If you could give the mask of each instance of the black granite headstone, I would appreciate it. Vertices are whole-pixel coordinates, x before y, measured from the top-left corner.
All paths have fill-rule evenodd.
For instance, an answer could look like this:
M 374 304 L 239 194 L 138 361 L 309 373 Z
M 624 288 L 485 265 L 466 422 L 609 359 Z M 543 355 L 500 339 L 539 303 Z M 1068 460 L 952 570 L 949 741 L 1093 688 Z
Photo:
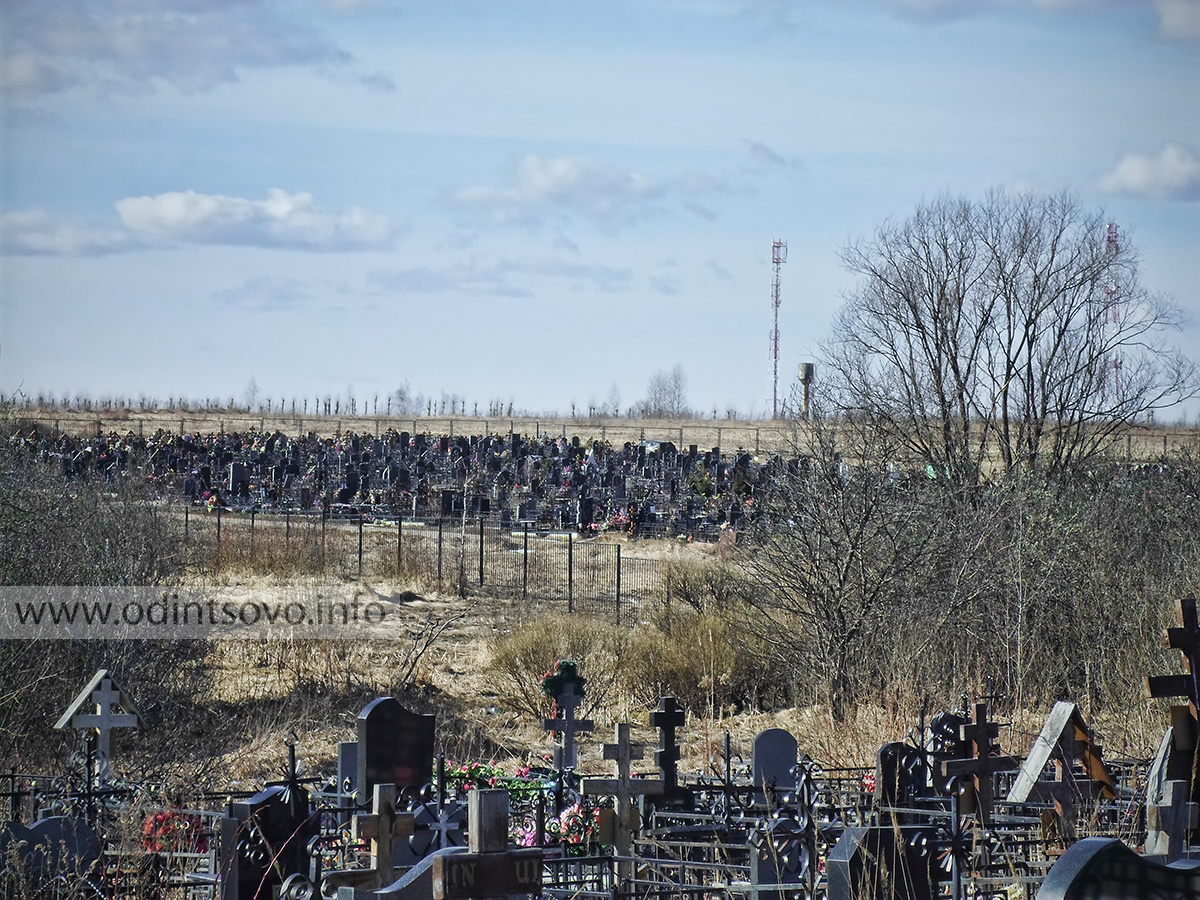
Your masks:
M 435 716 L 409 712 L 393 697 L 383 697 L 372 701 L 358 714 L 358 771 L 355 788 L 361 800 L 372 797 L 376 784 L 394 783 L 400 791 L 418 789 L 432 780 Z

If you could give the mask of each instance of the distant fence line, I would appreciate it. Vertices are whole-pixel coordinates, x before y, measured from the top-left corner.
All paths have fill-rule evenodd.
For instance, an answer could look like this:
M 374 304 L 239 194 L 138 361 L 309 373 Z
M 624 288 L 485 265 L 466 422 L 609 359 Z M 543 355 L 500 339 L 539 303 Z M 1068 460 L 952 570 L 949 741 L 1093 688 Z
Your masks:
M 322 511 L 271 513 L 183 507 L 184 536 L 194 560 L 218 568 L 237 567 L 283 574 L 330 574 L 357 579 L 386 578 L 436 584 L 440 590 L 510 599 L 532 607 L 584 613 L 610 619 L 618 624 L 634 625 L 668 602 L 664 561 L 630 555 L 621 543 L 581 537 L 570 531 L 539 531 L 528 522 L 506 524 L 484 517 L 376 518 L 360 515 L 338 517 Z
M 727 420 L 549 419 L 532 417 L 510 418 L 417 417 L 312 416 L 191 413 L 111 414 L 63 411 L 53 414 L 16 414 L 18 420 L 54 429 L 55 434 L 96 435 L 113 431 L 123 435 L 132 431 L 141 438 L 161 427 L 179 434 L 192 433 L 279 432 L 292 437 L 304 437 L 310 430 L 323 437 L 348 432 L 378 436 L 389 431 L 455 436 L 519 434 L 539 439 L 545 436 L 605 441 L 618 444 L 648 440 L 674 443 L 682 449 L 694 444 L 705 452 L 714 448 L 772 453 L 787 453 L 800 439 L 800 427 L 789 421 L 742 422 Z

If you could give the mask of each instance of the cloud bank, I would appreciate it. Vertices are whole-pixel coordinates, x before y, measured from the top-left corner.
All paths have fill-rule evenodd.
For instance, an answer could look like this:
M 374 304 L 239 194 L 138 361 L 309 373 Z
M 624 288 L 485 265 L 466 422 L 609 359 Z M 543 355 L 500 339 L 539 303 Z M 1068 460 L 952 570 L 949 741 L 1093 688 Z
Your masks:
M 371 274 L 368 281 L 377 288 L 400 293 L 441 294 L 454 292 L 498 295 L 517 298 L 535 296 L 530 282 L 547 280 L 561 283 L 571 290 L 594 289 L 612 293 L 628 290 L 634 276 L 631 269 L 539 258 L 527 259 L 510 259 L 491 257 L 480 257 L 460 265 L 437 267 L 424 266 L 380 271 Z
M 396 89 L 386 74 L 357 72 L 356 58 L 291 10 L 285 11 L 271 0 L 123 0 L 119 4 L 100 0 L 6 0 L 0 7 L 0 27 L 5 33 L 6 44 L 0 66 L 0 91 L 14 97 L 32 97 L 83 87 L 103 93 L 145 93 L 164 83 L 189 93 L 239 81 L 243 72 L 284 67 L 310 67 L 331 75 L 346 75 L 378 91 Z
M 1158 155 L 1128 154 L 1119 161 L 1115 168 L 1100 178 L 1099 187 L 1106 192 L 1132 195 L 1154 200 L 1200 200 L 1200 159 L 1189 149 L 1177 143 L 1167 143 Z
M 311 194 L 271 189 L 264 201 L 186 191 L 121 199 L 115 205 L 121 224 L 78 223 L 59 221 L 46 210 L 32 209 L 0 214 L 0 256 L 102 256 L 176 244 L 224 245 L 326 252 L 378 251 L 394 248 L 402 229 L 385 216 L 354 207 L 336 213 L 318 207 Z
M 34 209 L 0 214 L 0 256 L 103 256 L 139 249 L 142 243 L 123 229 L 88 224 L 57 223 L 47 211 Z
M 341 212 L 328 212 L 317 206 L 311 194 L 272 189 L 265 200 L 255 201 L 242 198 L 185 191 L 122 199 L 115 205 L 122 222 L 131 232 L 151 238 L 186 243 L 236 245 L 326 251 L 383 250 L 394 245 L 399 230 L 384 216 L 353 207 Z

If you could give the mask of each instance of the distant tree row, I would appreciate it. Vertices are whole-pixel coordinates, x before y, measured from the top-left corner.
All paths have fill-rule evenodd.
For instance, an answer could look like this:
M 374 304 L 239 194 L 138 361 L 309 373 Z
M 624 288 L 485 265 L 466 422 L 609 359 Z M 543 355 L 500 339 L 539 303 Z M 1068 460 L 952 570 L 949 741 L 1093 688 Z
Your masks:
M 708 413 L 691 408 L 687 395 L 687 378 L 681 363 L 653 374 L 648 383 L 645 397 L 623 408 L 620 390 L 614 381 L 607 398 L 602 404 L 592 400 L 585 406 L 572 402 L 569 413 L 518 407 L 512 399 L 493 398 L 482 404 L 469 401 L 460 394 L 443 392 L 437 396 L 414 392 L 407 382 L 388 394 L 357 395 L 351 385 L 342 396 L 319 392 L 311 396 L 269 396 L 252 377 L 240 396 L 195 398 L 170 396 L 103 394 L 94 397 L 87 392 L 65 393 L 39 392 L 35 394 L 18 393 L 11 399 L 15 408 L 96 413 L 133 412 L 151 414 L 155 412 L 249 414 L 302 417 L 314 416 L 413 417 L 505 417 L 543 415 L 553 418 L 623 418 L 669 419 L 718 418 L 717 406 Z M 735 407 L 727 407 L 720 415 L 732 421 L 743 417 Z

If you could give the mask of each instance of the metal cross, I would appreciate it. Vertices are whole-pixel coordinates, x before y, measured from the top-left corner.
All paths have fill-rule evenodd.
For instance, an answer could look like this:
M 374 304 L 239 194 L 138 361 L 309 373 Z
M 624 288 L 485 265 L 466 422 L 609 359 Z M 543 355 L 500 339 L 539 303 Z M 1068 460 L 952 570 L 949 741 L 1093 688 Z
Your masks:
M 594 721 L 587 719 L 575 719 L 575 711 L 583 698 L 576 694 L 574 684 L 569 682 L 564 685 L 563 693 L 555 699 L 561 717 L 554 719 L 543 719 L 543 730 L 562 733 L 563 740 L 560 769 L 575 769 L 577 760 L 574 740 L 576 733 L 587 733 L 594 730 Z
M 663 696 L 660 700 L 659 708 L 650 714 L 650 725 L 660 730 L 659 748 L 655 754 L 655 760 L 667 794 L 673 793 L 678 785 L 677 763 L 680 757 L 680 753 L 676 738 L 676 729 L 684 724 L 686 720 L 685 712 L 673 696 Z

